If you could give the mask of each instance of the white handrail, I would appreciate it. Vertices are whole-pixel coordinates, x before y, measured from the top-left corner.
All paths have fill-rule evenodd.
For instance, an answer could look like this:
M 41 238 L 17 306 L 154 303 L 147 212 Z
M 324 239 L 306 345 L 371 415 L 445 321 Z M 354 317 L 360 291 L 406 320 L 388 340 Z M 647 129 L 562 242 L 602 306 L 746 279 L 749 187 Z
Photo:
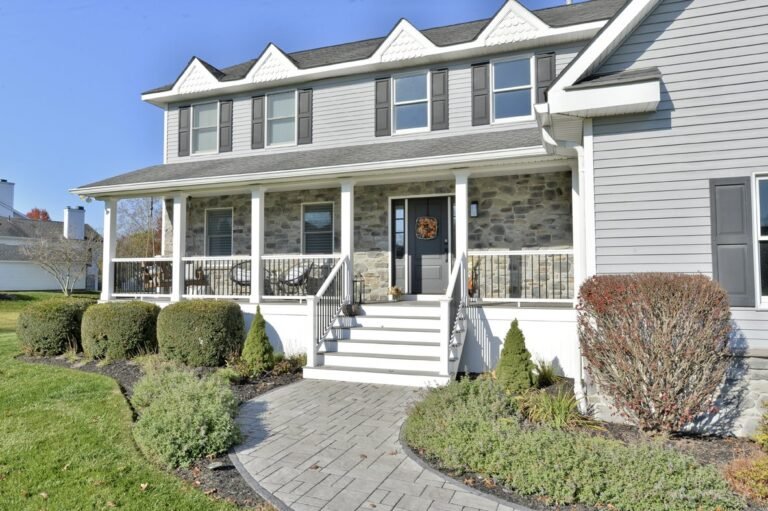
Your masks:
M 445 296 L 448 298 L 452 298 L 456 283 L 458 280 L 465 262 L 466 257 L 463 253 L 457 260 L 449 279 L 449 284 Z
M 575 251 L 571 248 L 569 249 L 532 249 L 514 250 L 494 249 L 472 250 L 468 250 L 468 256 L 508 256 L 549 255 L 573 255 Z
M 316 299 L 322 297 L 325 293 L 333 280 L 338 273 L 348 260 L 348 256 L 343 256 L 335 265 L 321 287 L 315 295 Z
M 174 258 L 168 257 L 149 257 L 145 258 L 114 258 L 110 261 L 115 262 L 133 262 L 137 263 L 146 262 L 172 262 Z
M 269 255 L 262 255 L 261 258 L 263 260 L 271 260 L 294 259 L 302 260 L 325 259 L 331 259 L 340 258 L 342 254 L 314 254 L 310 255 L 304 254 L 273 254 Z
M 182 257 L 182 261 L 188 262 L 203 261 L 247 261 L 251 260 L 251 256 L 190 256 L 186 257 Z

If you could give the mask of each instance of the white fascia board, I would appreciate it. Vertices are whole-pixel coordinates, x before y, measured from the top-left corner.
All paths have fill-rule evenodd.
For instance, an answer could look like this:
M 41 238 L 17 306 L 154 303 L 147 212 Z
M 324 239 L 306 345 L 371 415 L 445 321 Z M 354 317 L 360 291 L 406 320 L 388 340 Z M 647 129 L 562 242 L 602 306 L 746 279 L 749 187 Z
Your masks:
M 582 78 L 593 72 L 658 4 L 661 0 L 632 0 L 607 24 L 584 50 L 573 60 L 562 74 L 557 78 L 548 91 L 549 100 L 564 92 L 566 88 L 575 84 Z
M 504 26 L 505 34 L 497 32 L 491 40 L 489 34 L 466 43 L 442 47 L 435 45 L 404 19 L 370 58 L 307 69 L 297 68 L 280 49 L 271 44 L 258 60 L 244 79 L 220 82 L 201 64 L 195 77 L 199 82 L 198 90 L 191 90 L 196 83 L 190 81 L 185 91 L 181 91 L 179 85 L 189 69 L 185 70 L 170 91 L 142 94 L 142 100 L 160 106 L 179 101 L 186 101 L 216 94 L 232 94 L 262 88 L 268 88 L 343 76 L 395 70 L 406 65 L 429 65 L 467 58 L 474 58 L 507 51 L 519 51 L 532 48 L 590 39 L 606 24 L 605 20 L 558 28 L 547 27 L 536 32 L 534 37 L 522 36 L 519 26 Z M 399 53 L 393 50 L 398 38 L 405 48 L 411 48 L 401 54 L 407 58 L 389 60 Z M 390 52 L 382 51 L 388 43 Z M 195 66 L 196 58 L 188 66 Z M 271 64 L 266 66 L 265 61 Z
M 573 89 L 557 94 L 549 98 L 549 109 L 546 115 L 551 116 L 560 114 L 581 117 L 599 117 L 640 113 L 655 111 L 661 99 L 661 83 L 659 79 L 651 81 L 582 89 Z M 546 117 L 541 117 L 543 122 Z
M 98 198 L 126 195 L 140 196 L 159 190 L 177 190 L 194 187 L 216 186 L 247 183 L 252 184 L 260 184 L 272 181 L 314 178 L 333 178 L 342 175 L 382 172 L 390 172 L 394 170 L 406 170 L 420 168 L 451 168 L 458 165 L 465 166 L 479 165 L 518 158 L 537 157 L 546 157 L 547 153 L 542 146 L 529 147 L 473 153 L 356 164 L 340 165 L 302 169 L 272 171 L 259 173 L 172 180 L 147 183 L 137 183 L 108 186 L 84 187 L 69 189 L 70 193 L 83 197 Z

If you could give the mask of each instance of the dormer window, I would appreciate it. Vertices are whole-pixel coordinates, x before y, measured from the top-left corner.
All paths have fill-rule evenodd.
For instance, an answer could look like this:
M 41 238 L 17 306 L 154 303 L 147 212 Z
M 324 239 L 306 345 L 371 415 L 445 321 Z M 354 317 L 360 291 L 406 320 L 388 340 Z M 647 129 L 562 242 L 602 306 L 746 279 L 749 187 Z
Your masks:
M 191 131 L 192 143 L 191 145 L 193 154 L 210 153 L 216 153 L 218 144 L 218 102 L 192 105 L 192 127 Z
M 520 59 L 508 60 L 495 62 L 492 67 L 493 103 L 492 109 L 494 122 L 506 122 L 531 117 L 533 100 L 532 95 L 532 59 L 528 57 Z
M 267 95 L 267 146 L 282 145 L 291 145 L 296 143 L 296 91 L 279 93 Z
M 393 105 L 393 124 L 395 133 L 407 133 L 429 130 L 429 109 L 428 72 L 396 76 L 393 80 L 394 84 Z

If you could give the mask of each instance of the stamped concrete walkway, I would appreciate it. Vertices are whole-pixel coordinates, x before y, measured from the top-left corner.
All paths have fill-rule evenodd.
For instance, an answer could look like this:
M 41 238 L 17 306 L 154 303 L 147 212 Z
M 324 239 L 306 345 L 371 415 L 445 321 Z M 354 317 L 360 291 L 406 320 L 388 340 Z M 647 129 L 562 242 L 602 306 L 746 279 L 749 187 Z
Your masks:
M 350 383 L 304 380 L 259 396 L 243 405 L 238 421 L 246 438 L 233 455 L 249 483 L 258 489 L 266 490 L 279 500 L 278 506 L 299 511 L 395 510 L 416 511 L 508 511 L 526 509 L 521 507 L 501 505 L 494 499 L 479 495 L 431 470 L 425 469 L 405 454 L 398 441 L 399 431 L 409 403 L 418 398 L 420 390 L 411 388 Z

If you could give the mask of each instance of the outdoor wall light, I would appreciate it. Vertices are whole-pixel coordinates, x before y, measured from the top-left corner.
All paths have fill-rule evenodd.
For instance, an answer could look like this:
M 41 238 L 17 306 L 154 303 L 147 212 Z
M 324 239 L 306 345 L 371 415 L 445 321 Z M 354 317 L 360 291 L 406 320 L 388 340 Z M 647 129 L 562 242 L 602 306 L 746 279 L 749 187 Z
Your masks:
M 469 213 L 470 217 L 474 218 L 478 217 L 479 213 L 479 205 L 478 201 L 472 201 L 470 204 L 470 211 Z

